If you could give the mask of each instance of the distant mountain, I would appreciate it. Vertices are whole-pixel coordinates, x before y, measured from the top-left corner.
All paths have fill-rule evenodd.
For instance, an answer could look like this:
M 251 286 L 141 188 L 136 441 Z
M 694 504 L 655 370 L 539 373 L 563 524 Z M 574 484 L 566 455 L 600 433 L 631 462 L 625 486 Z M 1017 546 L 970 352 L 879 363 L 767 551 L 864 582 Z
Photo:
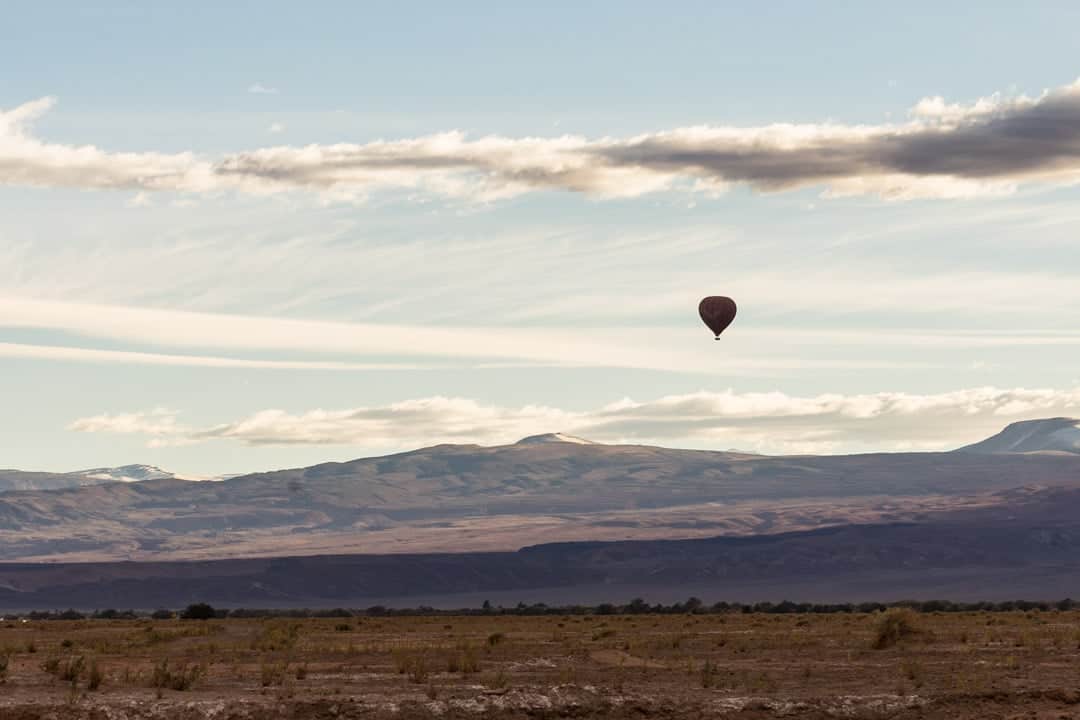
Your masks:
M 174 474 L 150 465 L 128 465 L 114 468 L 102 468 L 62 473 L 38 472 L 0 469 L 0 493 L 11 491 L 55 490 L 116 482 L 137 482 L 145 480 L 177 477 Z
M 399 454 L 235 477 L 215 482 L 193 482 L 165 475 L 134 482 L 104 482 L 103 478 L 134 478 L 135 470 L 94 471 L 67 482 L 88 487 L 0 493 L 0 560 L 73 560 L 249 557 L 288 554 L 497 551 L 550 541 L 656 539 L 776 533 L 860 523 L 918 521 L 929 513 L 1010 502 L 1006 491 L 1032 486 L 1080 486 L 1080 454 L 994 454 L 949 452 L 777 457 L 632 445 L 605 445 L 552 434 L 502 446 L 441 445 Z
M 80 486 L 79 479 L 63 473 L 56 473 L 23 471 L 11 469 L 0 469 L 0 493 L 15 490 L 46 490 Z
M 1040 453 L 1051 452 L 1080 454 L 1080 420 L 1062 417 L 1016 422 L 1009 425 L 1001 432 L 983 441 L 961 448 L 957 452 L 994 454 L 1001 453 Z
M 104 482 L 136 482 L 155 479 L 174 478 L 175 474 L 150 465 L 134 464 L 111 468 L 100 468 L 80 471 L 69 474 Z

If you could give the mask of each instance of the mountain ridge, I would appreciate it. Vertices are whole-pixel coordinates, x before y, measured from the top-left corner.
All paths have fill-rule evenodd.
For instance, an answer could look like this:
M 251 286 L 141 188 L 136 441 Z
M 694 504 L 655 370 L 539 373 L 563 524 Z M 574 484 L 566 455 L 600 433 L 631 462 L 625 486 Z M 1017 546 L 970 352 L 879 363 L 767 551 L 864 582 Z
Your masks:
M 1008 453 L 1045 453 L 1052 452 L 1080 454 L 1080 419 L 1064 417 L 1050 418 L 1012 422 L 998 433 L 981 441 L 959 448 L 957 452 L 997 454 Z
M 362 462 L 399 458 L 435 450 L 459 450 L 494 451 L 515 447 L 575 445 L 599 448 L 636 448 L 689 453 L 711 453 L 752 458 L 841 457 L 919 454 L 908 452 L 868 452 L 833 455 L 768 455 L 731 448 L 723 450 L 703 450 L 634 443 L 602 443 L 561 432 L 549 432 L 526 436 L 512 443 L 493 445 L 443 443 L 379 456 L 368 456 L 342 461 L 330 461 L 304 467 L 199 477 L 177 474 L 149 464 L 129 464 L 62 472 L 34 471 L 0 468 L 0 493 L 10 490 L 48 490 L 114 482 L 138 482 L 168 478 L 196 481 L 210 480 L 218 481 L 285 472 L 312 471 L 320 468 L 339 467 Z M 1055 417 L 1013 422 L 994 435 L 956 449 L 951 452 L 996 454 L 1011 453 L 1058 452 L 1080 453 L 1080 418 Z
M 1011 502 L 1002 492 L 1030 487 L 1080 486 L 1080 455 L 1061 453 L 889 453 L 825 456 L 767 456 L 637 445 L 580 444 L 547 437 L 541 442 L 495 446 L 441 445 L 390 455 L 243 475 L 208 484 L 169 477 L 42 490 L 0 492 L 0 560 L 180 559 L 359 552 L 500 551 L 548 541 L 654 539 L 766 534 L 856 523 L 917 520 L 926 513 Z
M 152 465 L 138 464 L 115 466 L 65 472 L 29 471 L 10 469 L 0 469 L 0 494 L 13 491 L 40 491 L 57 490 L 118 482 L 141 482 L 146 480 L 178 477 L 177 475 Z

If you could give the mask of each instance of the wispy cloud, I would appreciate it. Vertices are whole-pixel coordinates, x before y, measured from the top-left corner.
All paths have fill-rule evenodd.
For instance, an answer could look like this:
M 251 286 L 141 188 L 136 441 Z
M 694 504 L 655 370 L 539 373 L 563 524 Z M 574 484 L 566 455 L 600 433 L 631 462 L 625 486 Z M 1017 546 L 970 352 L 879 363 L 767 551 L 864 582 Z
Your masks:
M 338 371 L 416 370 L 432 367 L 420 364 L 404 363 L 373 363 L 239 358 L 202 355 L 174 354 L 108 350 L 81 347 L 11 343 L 0 343 L 0 357 L 19 359 L 33 359 L 68 362 L 83 362 L 107 364 L 172 366 L 282 370 Z
M 268 86 L 260 82 L 256 82 L 249 86 L 247 91 L 251 94 L 279 94 L 279 88 Z
M 1000 389 L 989 387 L 926 395 L 901 393 L 831 394 L 803 397 L 777 393 L 703 392 L 663 397 L 640 403 L 627 398 L 590 411 L 573 411 L 542 405 L 507 407 L 484 404 L 468 398 L 426 397 L 386 405 L 292 413 L 274 409 L 261 411 L 232 422 L 203 428 L 184 426 L 158 413 L 105 414 L 76 420 L 69 429 L 84 432 L 106 432 L 146 435 L 154 445 L 231 441 L 253 446 L 280 445 L 348 445 L 366 448 L 404 448 L 441 442 L 505 443 L 540 432 L 563 431 L 606 442 L 680 444 L 697 447 L 736 448 L 765 452 L 827 452 L 873 450 L 943 449 L 982 439 L 1013 420 L 1080 413 L 1080 389 Z
M 764 193 L 820 185 L 828 196 L 871 195 L 894 199 L 926 197 L 960 198 L 989 193 L 1009 193 L 1022 183 L 1070 185 L 1080 181 L 1080 81 L 1033 98 L 992 96 L 970 105 L 951 104 L 938 97 L 920 100 L 904 123 L 879 125 L 804 124 L 779 123 L 760 127 L 689 127 L 625 138 L 467 136 L 455 131 L 405 140 L 266 148 L 212 159 L 185 153 L 111 153 L 95 147 L 47 143 L 29 134 L 29 123 L 53 104 L 45 98 L 0 114 L 0 182 L 11 184 L 156 191 L 206 192 L 228 190 L 259 193 L 305 190 L 352 199 L 377 191 L 397 189 L 486 202 L 542 190 L 562 190 L 602 197 L 632 197 L 676 188 L 715 194 L 732 184 L 744 184 Z M 249 90 L 265 92 L 274 90 L 256 83 Z
M 285 124 L 278 122 L 272 122 L 267 128 L 267 132 L 271 134 L 279 134 L 283 132 L 286 128 Z
M 831 238 L 808 229 L 804 236 L 792 237 L 782 228 L 755 231 L 744 237 L 724 226 L 628 230 L 618 233 L 584 227 L 515 227 L 495 232 L 477 229 L 457 234 L 435 224 L 404 221 L 387 235 L 333 217 L 320 223 L 320 210 L 268 209 L 258 215 L 255 207 L 221 226 L 166 214 L 135 213 L 151 225 L 130 233 L 130 213 L 117 212 L 112 225 L 95 228 L 88 241 L 50 246 L 0 238 L 0 263 L 20 270 L 7 276 L 0 302 L 37 298 L 98 306 L 102 319 L 132 305 L 265 316 L 286 315 L 400 325 L 455 326 L 486 325 L 696 327 L 695 309 L 702 294 L 719 291 L 734 297 L 757 319 L 735 326 L 740 336 L 764 325 L 804 327 L 812 314 L 814 333 L 858 322 L 868 332 L 886 327 L 976 327 L 1006 329 L 1071 326 L 1066 319 L 1080 314 L 1080 285 L 1071 269 L 1076 261 L 1069 246 L 1035 249 L 1030 245 L 1047 233 L 1010 220 L 1013 230 L 1033 237 L 1028 243 L 1002 243 L 969 226 L 904 229 L 898 237 L 858 236 L 849 247 L 830 247 Z M 44 310 L 12 309 L 0 312 L 13 323 L 44 317 Z M 1034 205 L 1031 216 L 1060 215 L 1067 209 Z M 949 253 L 938 253 L 930 266 L 919 258 L 947 243 Z M 894 228 L 895 213 L 874 222 Z M 87 314 L 72 306 L 73 318 Z
M 278 350 L 308 353 L 325 353 L 382 358 L 438 358 L 451 362 L 469 359 L 475 363 L 528 363 L 547 366 L 584 367 L 609 367 L 766 376 L 785 369 L 814 367 L 867 368 L 928 367 L 920 363 L 902 362 L 725 355 L 723 366 L 718 370 L 711 343 L 701 342 L 705 334 L 695 325 L 668 336 L 682 338 L 682 343 L 657 343 L 658 333 L 630 329 L 495 327 L 457 327 L 348 323 L 51 302 L 14 298 L 0 298 L 0 327 L 50 329 L 80 335 L 162 347 L 210 348 L 255 351 Z

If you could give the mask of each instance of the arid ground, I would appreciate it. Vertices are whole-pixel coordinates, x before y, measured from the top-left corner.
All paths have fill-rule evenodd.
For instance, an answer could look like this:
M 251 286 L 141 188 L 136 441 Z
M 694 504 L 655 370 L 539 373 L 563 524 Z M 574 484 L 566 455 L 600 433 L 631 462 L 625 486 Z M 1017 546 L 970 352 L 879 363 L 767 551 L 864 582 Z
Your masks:
M 0 715 L 4 720 L 166 718 L 231 720 L 235 718 L 617 717 L 844 718 L 1080 718 L 1080 612 L 915 613 L 893 610 L 875 614 L 776 614 L 373 617 L 302 619 L 7 621 L 0 625 L 0 657 L 7 657 L 0 693 Z

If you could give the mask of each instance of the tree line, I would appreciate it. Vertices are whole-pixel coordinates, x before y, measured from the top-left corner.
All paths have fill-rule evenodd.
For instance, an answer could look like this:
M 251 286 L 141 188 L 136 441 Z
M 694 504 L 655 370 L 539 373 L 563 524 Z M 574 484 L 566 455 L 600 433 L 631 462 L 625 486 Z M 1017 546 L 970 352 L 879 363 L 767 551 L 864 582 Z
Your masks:
M 698 598 L 692 597 L 685 601 L 671 604 L 651 604 L 638 597 L 625 604 L 604 603 L 596 605 L 557 605 L 520 603 L 511 607 L 496 606 L 486 601 L 479 607 L 469 608 L 441 609 L 425 606 L 410 608 L 394 608 L 378 605 L 365 608 L 342 608 L 322 609 L 298 608 L 216 608 L 207 603 L 194 603 L 181 610 L 161 609 L 149 611 L 106 609 L 87 612 L 71 609 L 4 614 L 3 620 L 116 620 L 148 618 L 162 620 L 170 619 L 199 620 L 234 618 L 320 618 L 438 616 L 644 615 L 649 614 L 805 614 L 874 613 L 901 606 L 921 613 L 1066 611 L 1080 608 L 1080 602 L 1068 598 L 1054 602 L 1017 600 L 1006 601 L 956 602 L 945 600 L 907 600 L 889 603 L 873 602 L 849 603 L 800 603 L 792 601 L 745 603 L 721 601 L 709 605 Z

